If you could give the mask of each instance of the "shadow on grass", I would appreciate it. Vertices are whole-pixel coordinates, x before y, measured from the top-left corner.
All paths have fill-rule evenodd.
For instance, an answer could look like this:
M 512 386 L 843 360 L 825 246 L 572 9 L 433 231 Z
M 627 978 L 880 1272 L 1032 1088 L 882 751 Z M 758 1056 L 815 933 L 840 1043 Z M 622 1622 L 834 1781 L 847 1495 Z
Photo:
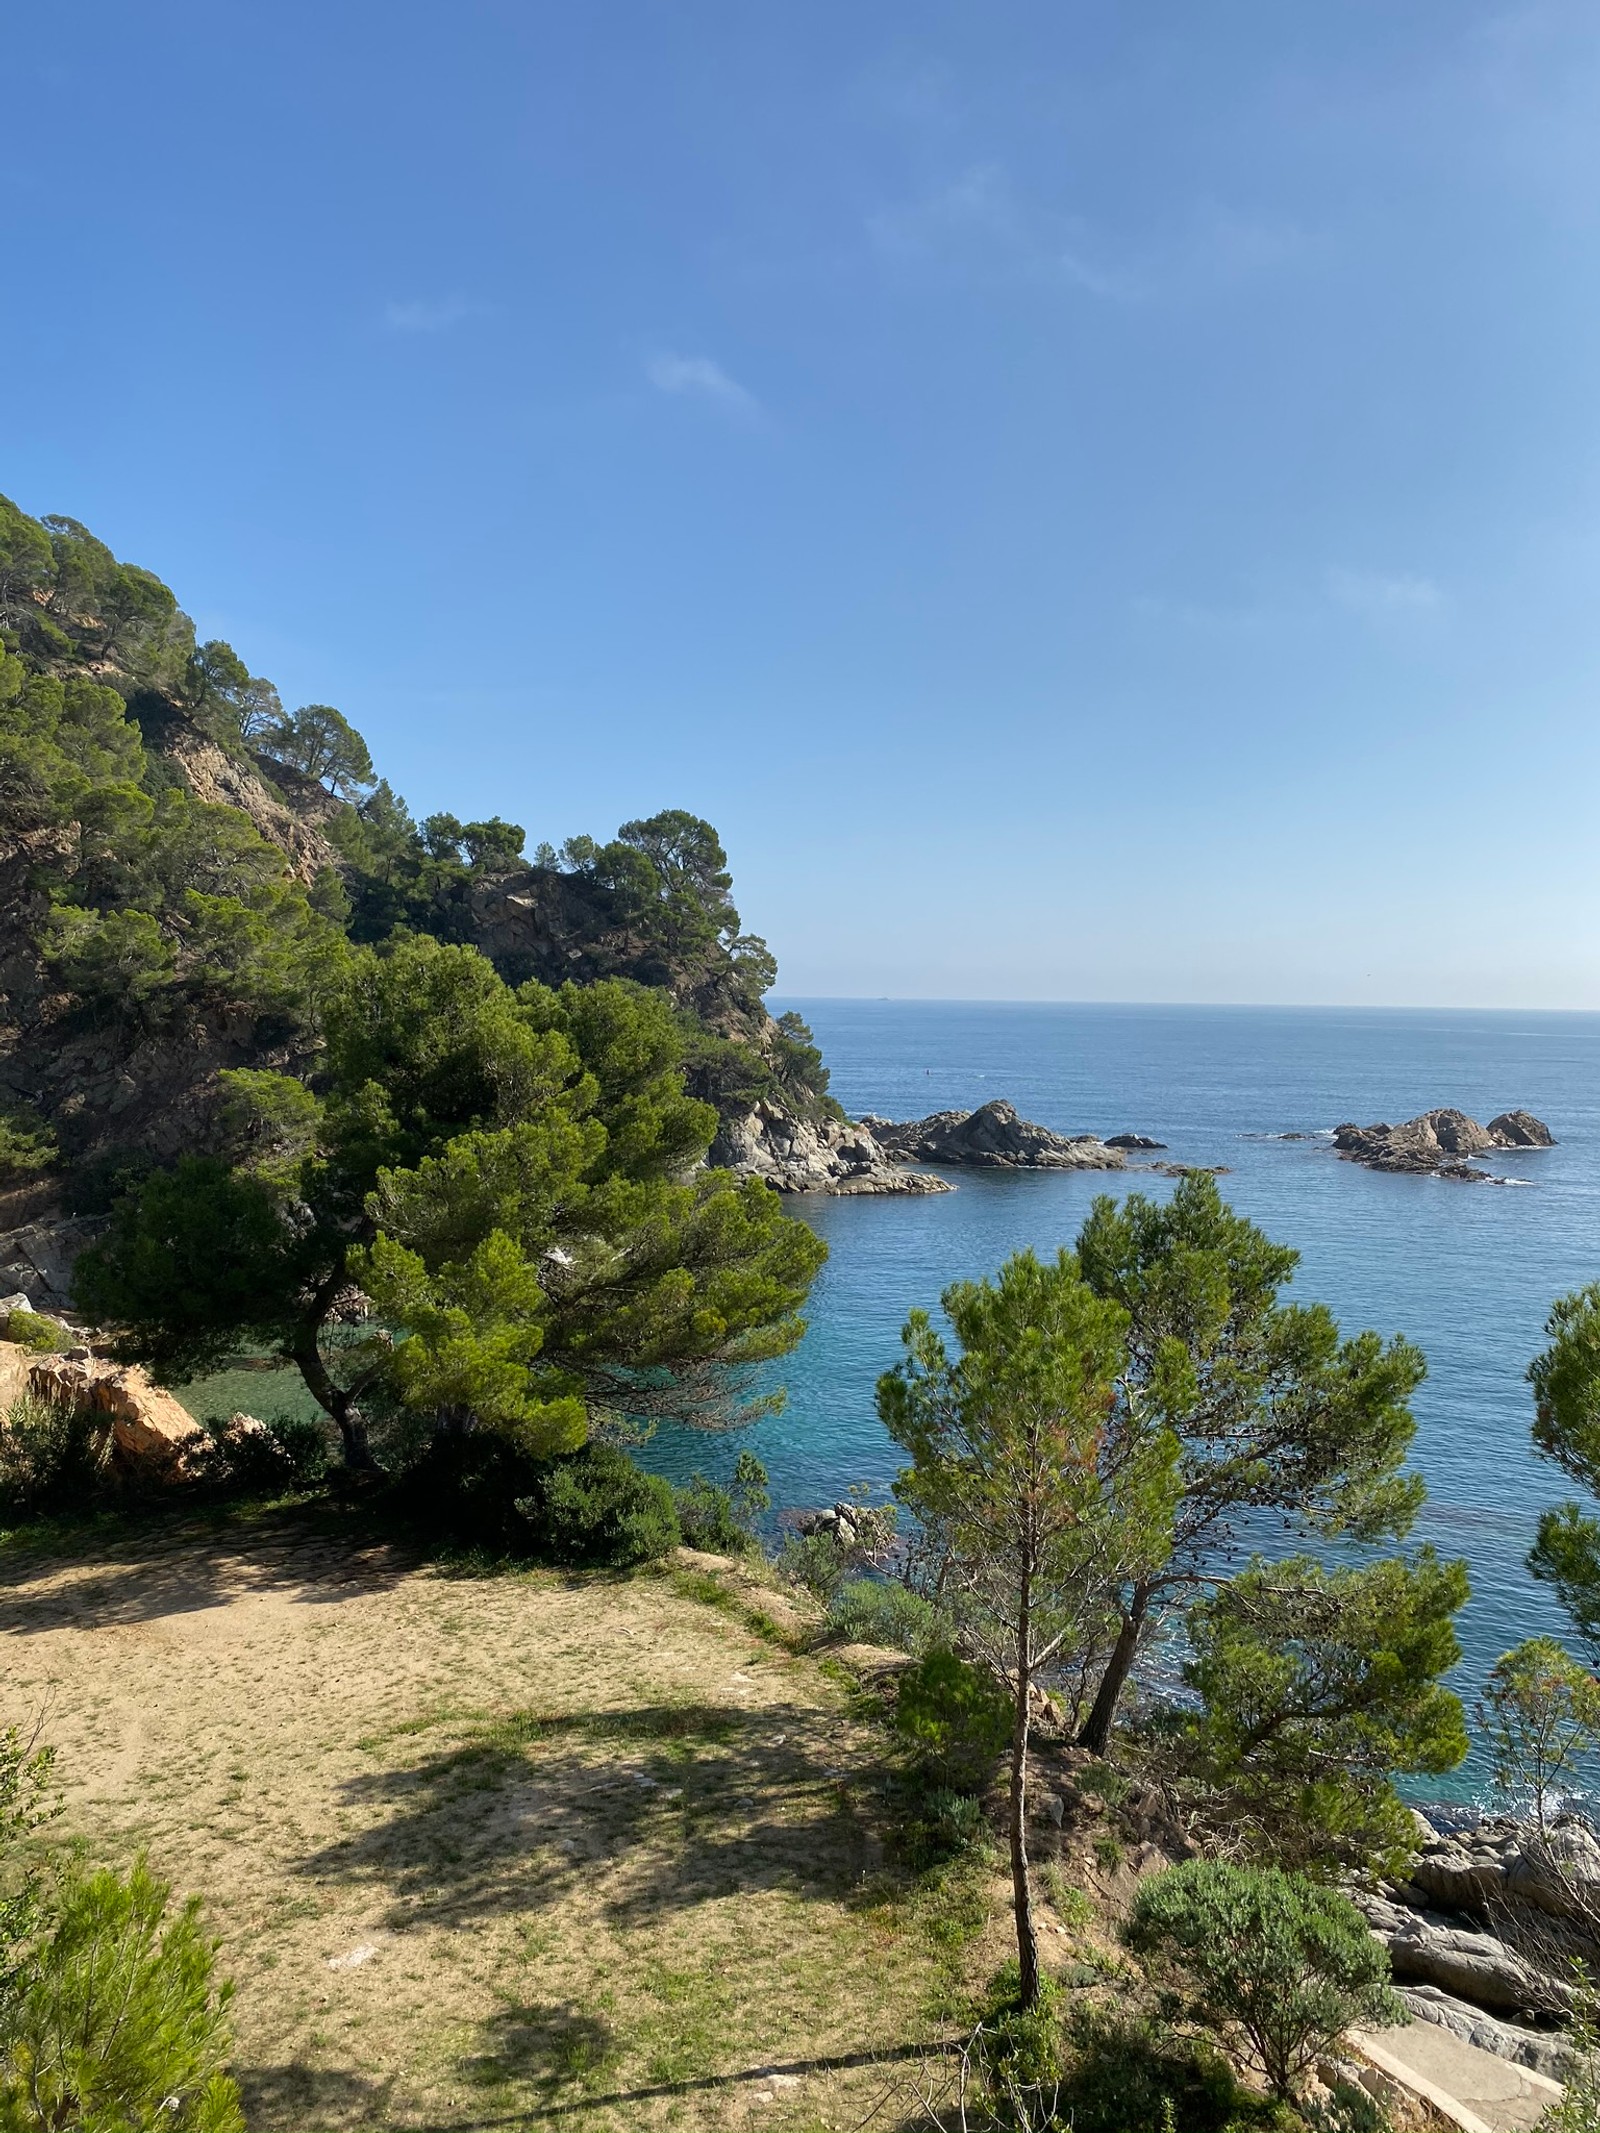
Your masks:
M 495 1914 L 535 1913 L 559 1903 L 582 1883 L 598 1894 L 606 1917 L 623 1925 L 733 1893 L 780 1887 L 804 1897 L 841 1901 L 879 1857 L 879 1845 L 819 1729 L 825 1717 L 813 1707 L 784 1703 L 749 1711 L 708 1703 L 675 1703 L 565 1718 L 524 1714 L 480 1730 L 469 1742 L 409 1765 L 353 1778 L 342 1789 L 343 1805 L 382 1819 L 298 1862 L 301 1875 L 389 1891 L 393 1923 L 450 1922 Z
M 516 2082 L 546 2100 L 579 2083 L 588 2082 L 614 2055 L 617 2046 L 610 2026 L 598 2018 L 575 2009 L 568 2003 L 525 2003 L 510 2005 L 482 2025 L 480 2050 L 459 2062 L 463 2078 L 479 2089 L 493 2089 Z
M 386 2120 L 393 2083 L 371 2081 L 344 2069 L 317 2069 L 294 2063 L 278 2066 L 233 2068 L 240 2090 L 247 2125 L 294 2128 L 296 2133 L 356 2133 Z

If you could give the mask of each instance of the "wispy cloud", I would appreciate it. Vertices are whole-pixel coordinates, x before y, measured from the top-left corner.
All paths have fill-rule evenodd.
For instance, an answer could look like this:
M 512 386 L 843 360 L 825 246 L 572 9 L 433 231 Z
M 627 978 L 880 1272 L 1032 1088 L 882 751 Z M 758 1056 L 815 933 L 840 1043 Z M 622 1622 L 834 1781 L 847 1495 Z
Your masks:
M 1305 248 L 1305 234 L 1283 221 L 1231 211 L 1214 202 L 1197 202 L 1174 229 L 1136 244 L 1114 239 L 1080 216 L 1055 211 L 1024 198 L 999 164 L 973 164 L 951 181 L 911 201 L 882 206 L 866 218 L 869 241 L 885 256 L 928 264 L 949 271 L 1067 286 L 1110 302 L 1141 302 L 1241 282 L 1288 262 Z
M 646 365 L 646 375 L 652 386 L 662 393 L 700 399 L 747 418 L 756 416 L 761 410 L 757 399 L 711 358 L 661 351 L 650 358 Z
M 390 301 L 384 308 L 383 321 L 388 330 L 401 333 L 434 333 L 446 331 L 474 313 L 478 308 L 458 294 L 435 300 L 417 299 Z
M 1325 582 L 1328 597 L 1346 609 L 1375 619 L 1438 613 L 1446 604 L 1446 596 L 1438 583 L 1425 576 L 1407 573 L 1391 574 L 1335 568 L 1328 571 Z

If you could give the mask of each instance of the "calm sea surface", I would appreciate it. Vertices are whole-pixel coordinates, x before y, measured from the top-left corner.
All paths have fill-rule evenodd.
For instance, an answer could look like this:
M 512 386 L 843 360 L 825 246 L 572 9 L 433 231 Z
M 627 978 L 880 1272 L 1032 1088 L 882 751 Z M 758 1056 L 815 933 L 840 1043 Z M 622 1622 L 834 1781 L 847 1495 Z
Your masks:
M 1529 1444 L 1530 1401 L 1524 1375 L 1553 1297 L 1600 1275 L 1600 1015 L 782 1000 L 811 1022 L 844 1108 L 902 1119 L 1004 1096 L 1025 1116 L 1061 1131 L 1143 1132 L 1168 1143 L 1168 1161 L 1229 1167 L 1220 1187 L 1238 1209 L 1303 1254 L 1291 1294 L 1328 1303 L 1348 1332 L 1369 1326 L 1415 1340 L 1428 1357 L 1413 1458 L 1430 1491 L 1415 1536 L 1469 1562 L 1474 1594 L 1460 1626 L 1466 1655 L 1457 1685 L 1468 1697 L 1495 1656 L 1525 1635 L 1564 1630 L 1559 1611 L 1523 1567 L 1541 1506 L 1570 1492 Z M 873 1413 L 873 1382 L 898 1356 L 898 1330 L 912 1305 L 932 1306 L 952 1278 L 988 1273 L 1015 1249 L 1069 1244 L 1096 1193 L 1170 1192 L 1171 1180 L 1135 1173 L 956 1174 L 957 1192 L 926 1197 L 799 1198 L 790 1204 L 826 1238 L 831 1256 L 813 1291 L 808 1336 L 778 1373 L 788 1392 L 787 1410 L 728 1440 L 663 1431 L 645 1461 L 676 1476 L 725 1473 L 745 1443 L 767 1463 L 777 1507 L 830 1502 L 854 1482 L 886 1486 L 900 1461 Z M 1480 1118 L 1524 1106 L 1552 1127 L 1558 1147 L 1494 1156 L 1487 1168 L 1528 1182 L 1507 1188 L 1372 1173 L 1337 1159 L 1325 1141 L 1282 1141 L 1270 1135 L 1321 1132 L 1344 1120 L 1401 1120 L 1446 1103 Z

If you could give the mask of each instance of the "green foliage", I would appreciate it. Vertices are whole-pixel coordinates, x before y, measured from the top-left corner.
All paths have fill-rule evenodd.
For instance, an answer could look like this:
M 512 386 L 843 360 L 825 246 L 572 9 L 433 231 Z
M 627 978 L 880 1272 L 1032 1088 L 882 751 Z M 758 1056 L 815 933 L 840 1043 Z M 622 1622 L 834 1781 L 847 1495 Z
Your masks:
M 934 1649 L 898 1677 L 895 1726 L 916 1748 L 925 1766 L 940 1783 L 959 1790 L 978 1791 L 988 1782 L 996 1761 L 1011 1736 L 1011 1703 L 986 1672 L 945 1649 Z
M 73 1337 L 66 1327 L 48 1316 L 28 1309 L 15 1309 L 6 1314 L 4 1329 L 5 1339 L 34 1353 L 61 1353 L 73 1345 Z
M 1563 2095 L 1545 2110 L 1538 2122 L 1541 2133 L 1600 2133 L 1600 2000 L 1586 1972 L 1578 1981 L 1572 2022 L 1568 2035 L 1572 2055 L 1565 2074 Z
M 1103 1754 L 1124 1682 L 1164 1593 L 1194 1586 L 1210 1576 L 1246 1524 L 1266 1512 L 1300 1533 L 1367 1541 L 1407 1532 L 1424 1493 L 1421 1479 L 1402 1470 L 1415 1429 L 1408 1402 L 1426 1369 L 1420 1352 L 1399 1338 L 1386 1344 L 1370 1331 L 1344 1341 L 1326 1308 L 1281 1305 L 1278 1295 L 1299 1259 L 1226 1205 L 1211 1177 L 1190 1172 L 1165 1203 L 1135 1193 L 1121 1203 L 1097 1199 L 1076 1245 L 1086 1282 L 1128 1313 L 1128 1360 L 1110 1423 L 1111 1439 L 1135 1444 L 1155 1426 L 1171 1430 L 1179 1440 L 1181 1486 L 1167 1559 L 1144 1576 L 1126 1579 L 1117 1600 L 1121 1628 L 1081 1738 Z
M 1212 1794 L 1208 1810 L 1235 1838 L 1288 1865 L 1326 1872 L 1360 1863 L 1398 1872 L 1413 1849 L 1409 1818 L 1390 1781 L 1395 1773 L 1443 1774 L 1462 1761 L 1469 1744 L 1459 1699 L 1440 1682 L 1461 1655 L 1452 1620 L 1469 1595 L 1465 1564 L 1440 1561 L 1425 1547 L 1409 1560 L 1398 1558 L 1332 1571 L 1304 1557 L 1253 1565 L 1189 1611 L 1185 1679 L 1200 1699 L 1200 1711 L 1178 1723 L 1190 1768 Z
M 1063 2023 L 1063 2067 L 1057 2122 L 1079 2133 L 1212 2133 L 1226 2133 L 1243 2121 L 1251 2100 L 1212 2040 L 1172 2032 L 1146 2013 L 1093 2005 L 1074 2008 Z
M 0 1522 L 22 1522 L 82 1503 L 95 1492 L 103 1478 L 93 1418 L 62 1405 L 23 1393 L 0 1416 Z
M 1141 1884 L 1126 1931 L 1130 1948 L 1175 1968 L 1191 1986 L 1201 2020 L 1239 2035 L 1277 2096 L 1292 2100 L 1310 2066 L 1353 2024 L 1387 2025 L 1407 2021 L 1406 2009 L 1388 1985 L 1388 1956 L 1348 1898 L 1275 1869 L 1240 1868 L 1216 1861 L 1190 1860 Z
M 1479 1724 L 1491 1754 L 1495 1788 L 1513 1805 L 1531 1803 L 1541 1836 L 1547 1832 L 1547 1812 L 1552 1792 L 1572 1781 L 1600 1744 L 1600 1682 L 1550 1637 L 1535 1637 L 1502 1655 L 1489 1675 L 1478 1711 Z
M 627 1567 L 661 1558 L 678 1544 L 679 1531 L 671 1487 L 663 1478 L 644 1474 L 623 1451 L 597 1442 L 569 1458 L 552 1462 L 533 1500 L 539 1508 L 531 1515 L 543 1558 L 554 1563 L 576 1567 Z
M 237 2092 L 224 2070 L 229 2046 L 227 2013 L 232 1986 L 215 1982 L 215 1946 L 202 1932 L 196 1898 L 173 1911 L 170 1888 L 139 1861 L 126 1876 L 67 1867 L 51 1895 L 49 1927 L 27 1964 L 5 2033 L 0 2075 L 0 2126 L 13 2133 L 63 2133 L 66 2128 L 103 2133 L 244 2133 Z
M 14 1725 L 0 1733 L 0 2050 L 4 2045 L 26 1973 L 27 1957 L 41 1920 L 41 1868 L 28 1848 L 28 1840 L 61 1811 L 54 1787 L 54 1750 Z
M 831 1597 L 826 1624 L 829 1635 L 842 1641 L 887 1647 L 905 1651 L 919 1658 L 949 1641 L 952 1626 L 938 1608 L 922 1595 L 891 1579 L 857 1578 L 845 1582 Z
M 375 784 L 374 770 L 367 744 L 340 712 L 328 705 L 312 704 L 281 716 L 261 733 L 257 742 L 261 752 L 324 784 L 337 798 L 350 798 Z
M 1600 1282 L 1556 1300 L 1545 1325 L 1549 1346 L 1531 1363 L 1528 1374 L 1535 1400 L 1533 1439 L 1537 1449 L 1593 1496 L 1600 1493 Z M 1592 1657 L 1600 1659 L 1600 1520 L 1573 1500 L 1545 1512 L 1527 1565 L 1535 1576 L 1551 1585 Z
M 628 1567 L 665 1556 L 678 1544 L 679 1530 L 670 1484 L 643 1473 L 623 1451 L 593 1442 L 574 1453 L 554 1460 L 538 1459 L 501 1433 L 477 1430 L 436 1439 L 404 1477 L 399 1496 L 421 1525 L 444 1538 L 494 1554 L 573 1567 Z
M 58 1157 L 58 1145 L 52 1129 L 27 1107 L 20 1105 L 2 1105 L 0 1109 L 0 1189 L 17 1185 L 48 1170 Z
M 739 1453 L 729 1486 L 721 1488 L 697 1472 L 688 1484 L 674 1491 L 682 1540 L 688 1545 L 707 1552 L 740 1555 L 755 1547 L 755 1521 L 770 1505 L 767 1471 L 748 1447 Z
M 784 1576 L 814 1596 L 830 1603 L 849 1576 L 853 1557 L 834 1529 L 824 1529 L 808 1534 L 790 1533 L 778 1552 L 777 1565 Z

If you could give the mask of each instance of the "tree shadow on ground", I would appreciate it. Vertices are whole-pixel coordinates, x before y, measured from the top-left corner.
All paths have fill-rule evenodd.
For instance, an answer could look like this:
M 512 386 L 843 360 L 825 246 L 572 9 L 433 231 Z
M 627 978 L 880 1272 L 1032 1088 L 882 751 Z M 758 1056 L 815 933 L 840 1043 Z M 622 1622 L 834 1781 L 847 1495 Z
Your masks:
M 393 2081 L 375 2082 L 343 2069 L 320 2069 L 292 2062 L 284 2066 L 234 2067 L 247 2125 L 295 2128 L 297 2133 L 358 2133 L 387 2121 Z
M 145 1623 L 215 1607 L 248 1593 L 288 1592 L 307 1605 L 329 1605 L 394 1586 L 414 1566 L 404 1553 L 384 1544 L 366 1544 L 276 1526 L 263 1531 L 231 1524 L 219 1530 L 190 1524 L 107 1540 L 87 1541 L 69 1557 L 22 1548 L 0 1559 L 0 1634 L 33 1634 L 63 1628 L 87 1629 Z
M 514 2082 L 546 2101 L 593 2076 L 615 2054 L 615 2035 L 609 2024 L 566 2003 L 520 2003 L 505 2007 L 481 2026 L 479 2050 L 460 2061 L 461 2076 L 479 2090 L 494 2090 Z
M 484 1730 L 464 1744 L 409 1766 L 356 1777 L 341 1788 L 344 1806 L 383 1818 L 298 1862 L 298 1873 L 389 1890 L 392 1925 L 463 1922 L 483 1915 L 536 1912 L 555 1906 L 584 1884 L 615 1924 L 628 1924 L 732 1893 L 780 1886 L 807 1897 L 841 1899 L 882 1850 L 850 1788 L 851 1771 L 822 1731 L 830 1717 L 811 1706 L 782 1703 L 751 1710 L 694 1702 L 546 1720 L 527 1713 Z

